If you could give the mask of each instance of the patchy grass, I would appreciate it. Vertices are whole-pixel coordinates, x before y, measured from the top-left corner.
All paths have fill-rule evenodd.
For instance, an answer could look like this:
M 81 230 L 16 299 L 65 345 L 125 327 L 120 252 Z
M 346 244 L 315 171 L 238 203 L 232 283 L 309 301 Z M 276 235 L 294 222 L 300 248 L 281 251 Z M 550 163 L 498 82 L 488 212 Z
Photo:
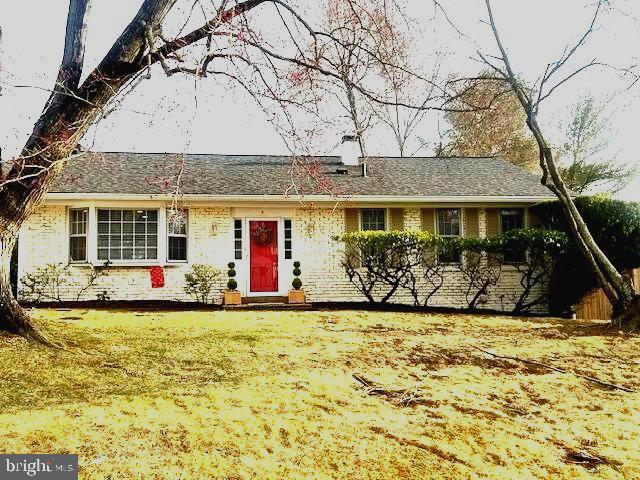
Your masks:
M 301 312 L 138 312 L 38 310 L 33 313 L 50 336 L 65 342 L 67 349 L 56 350 L 28 345 L 21 339 L 0 336 L 0 450 L 4 453 L 79 453 L 82 479 L 331 479 L 391 479 L 640 478 L 640 458 L 636 448 L 640 434 L 640 395 L 602 387 L 571 374 L 489 355 L 477 349 L 534 360 L 640 391 L 640 338 L 603 334 L 597 327 L 571 322 L 514 319 L 505 317 L 339 311 Z

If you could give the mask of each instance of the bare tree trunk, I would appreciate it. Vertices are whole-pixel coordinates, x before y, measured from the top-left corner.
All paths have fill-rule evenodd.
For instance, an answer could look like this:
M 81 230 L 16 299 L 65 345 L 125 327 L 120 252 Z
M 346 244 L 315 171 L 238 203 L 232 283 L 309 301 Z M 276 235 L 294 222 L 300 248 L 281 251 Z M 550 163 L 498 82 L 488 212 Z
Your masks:
M 34 328 L 28 316 L 17 302 L 13 295 L 10 282 L 10 270 L 11 258 L 17 235 L 17 230 L 14 226 L 5 236 L 0 238 L 0 324 L 3 330 L 20 335 L 44 343 L 48 343 L 47 339 Z
M 527 116 L 527 124 L 539 147 L 540 163 L 543 172 L 541 183 L 551 190 L 558 198 L 566 215 L 573 239 L 585 257 L 599 284 L 614 307 L 614 325 L 634 330 L 640 327 L 640 295 L 636 294 L 630 280 L 622 276 L 596 243 L 566 187 L 555 162 L 552 151 L 537 122 L 536 113 L 541 100 L 541 91 L 536 101 L 532 97 L 531 92 L 527 91 L 513 71 L 509 58 L 500 38 L 491 8 L 491 0 L 485 0 L 490 23 L 501 57 L 505 72 L 496 67 L 483 56 L 483 60 L 487 63 L 509 83 Z M 588 31 L 564 59 L 556 64 L 551 70 L 553 72 L 560 68 L 583 42 L 593 27 L 602 3 L 598 3 L 598 7 Z M 552 74 L 545 73 L 543 84 Z
M 70 0 L 64 53 L 56 85 L 20 156 L 14 163 L 0 191 L 0 239 L 3 243 L 0 270 L 0 329 L 44 341 L 44 337 L 36 332 L 27 316 L 13 297 L 9 280 L 9 268 L 11 251 L 16 241 L 17 232 L 24 221 L 34 210 L 91 124 L 97 119 L 109 101 L 117 95 L 125 85 L 153 63 L 161 61 L 164 57 L 206 37 L 218 26 L 262 4 L 268 0 L 247 0 L 236 2 L 226 10 L 221 10 L 216 17 L 184 36 L 168 42 L 159 50 L 152 49 L 147 40 L 150 32 L 155 34 L 177 0 L 145 0 L 135 16 L 94 71 L 79 85 L 83 66 L 86 31 L 86 17 L 91 0 Z
M 355 96 L 352 85 L 344 76 L 343 81 L 347 94 L 351 119 L 354 125 L 355 130 L 355 134 L 358 140 L 361 154 L 364 158 L 366 156 L 364 138 L 363 140 L 364 129 L 362 124 L 360 120 L 357 108 Z
M 110 99 L 116 95 L 125 83 L 142 69 L 141 58 L 145 48 L 143 30 L 147 24 L 155 25 L 164 17 L 175 0 L 147 0 L 102 62 L 81 86 L 77 85 L 82 69 L 86 25 L 85 16 L 89 6 L 89 0 L 71 0 L 68 19 L 65 50 L 56 85 L 19 158 L 12 167 L 0 192 L 0 239 L 3 245 L 0 270 L 0 329 L 19 334 L 41 341 L 46 340 L 33 328 L 28 316 L 13 297 L 9 280 L 9 270 L 11 251 L 16 242 L 18 230 L 26 218 L 33 212 L 51 183 L 63 168 L 65 161 L 77 146 L 82 137 Z

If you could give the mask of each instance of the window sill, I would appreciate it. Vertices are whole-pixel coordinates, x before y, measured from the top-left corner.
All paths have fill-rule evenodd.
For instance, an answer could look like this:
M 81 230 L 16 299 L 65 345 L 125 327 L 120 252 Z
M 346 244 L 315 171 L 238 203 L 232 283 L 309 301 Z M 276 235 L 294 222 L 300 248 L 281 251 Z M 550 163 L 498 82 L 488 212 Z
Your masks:
M 129 262 L 111 262 L 107 265 L 101 262 L 94 263 L 88 262 L 81 263 L 73 262 L 68 265 L 72 267 L 87 268 L 95 267 L 99 268 L 103 267 L 108 268 L 116 268 L 139 267 L 151 267 L 155 266 L 166 267 L 179 267 L 187 264 L 189 262 L 174 262 L 133 261 Z

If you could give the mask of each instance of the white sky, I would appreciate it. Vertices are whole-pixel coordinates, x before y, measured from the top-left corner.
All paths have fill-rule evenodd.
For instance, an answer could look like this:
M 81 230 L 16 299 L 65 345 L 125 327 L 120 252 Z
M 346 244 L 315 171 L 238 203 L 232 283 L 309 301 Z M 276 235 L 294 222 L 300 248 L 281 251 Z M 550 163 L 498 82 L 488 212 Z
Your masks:
M 285 154 L 289 153 L 265 115 L 245 94 L 233 89 L 221 77 L 203 80 L 174 76 L 167 79 L 158 71 L 129 95 L 119 109 L 101 122 L 82 142 L 91 148 L 104 151 L 197 152 L 251 154 Z M 0 25 L 3 31 L 0 78 L 0 144 L 5 159 L 18 153 L 40 112 L 55 78 L 62 51 L 68 0 L 0 1 Z M 589 22 L 592 8 L 585 6 L 585 0 L 494 0 L 494 12 L 515 67 L 524 78 L 532 81 L 543 71 L 546 64 L 558 57 L 565 45 L 575 41 Z M 422 26 L 412 43 L 417 57 L 426 58 L 436 50 L 446 51 L 441 71 L 473 73 L 483 68 L 477 60 L 476 50 L 494 53 L 495 47 L 487 25 L 483 0 L 440 0 L 450 18 L 468 38 L 460 38 L 441 17 L 435 22 L 430 22 L 435 13 L 431 0 L 404 0 L 412 18 Z M 640 21 L 611 10 L 604 17 L 588 46 L 576 62 L 595 59 L 620 66 L 634 65 L 640 37 Z M 566 120 L 573 104 L 589 94 L 604 103 L 622 84 L 618 76 L 608 72 L 592 70 L 560 89 L 541 111 L 541 124 L 552 140 L 559 138 L 561 121 Z M 87 51 L 87 69 L 94 67 L 138 9 L 140 1 L 124 0 L 95 0 L 91 12 Z M 606 105 L 606 115 L 612 123 L 612 148 L 620 160 L 638 162 L 638 121 L 640 85 L 627 94 L 617 96 Z M 316 147 L 316 154 L 332 154 L 342 131 L 338 125 L 334 131 L 325 131 L 327 141 Z M 437 142 L 438 117 L 430 113 L 421 127 L 420 137 Z M 382 134 L 376 135 L 370 153 L 395 154 L 392 142 Z M 634 0 L 613 0 L 611 4 L 640 19 L 640 5 Z M 312 21 L 320 18 L 318 1 L 296 0 Z M 640 177 L 619 196 L 640 201 L 640 182 Z M 179 0 L 180 9 L 174 13 L 174 22 L 184 17 L 192 2 Z M 282 28 L 272 15 L 262 22 L 263 31 Z M 327 111 L 332 112 L 336 106 L 326 105 Z

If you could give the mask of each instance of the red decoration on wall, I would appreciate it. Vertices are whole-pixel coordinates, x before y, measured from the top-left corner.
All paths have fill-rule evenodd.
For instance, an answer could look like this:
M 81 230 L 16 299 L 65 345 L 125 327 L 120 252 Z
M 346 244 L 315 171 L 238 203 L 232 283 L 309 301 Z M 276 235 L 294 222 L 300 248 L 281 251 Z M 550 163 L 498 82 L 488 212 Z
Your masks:
M 158 266 L 149 267 L 149 271 L 151 280 L 151 284 L 152 288 L 161 288 L 165 286 L 164 271 L 162 267 Z

